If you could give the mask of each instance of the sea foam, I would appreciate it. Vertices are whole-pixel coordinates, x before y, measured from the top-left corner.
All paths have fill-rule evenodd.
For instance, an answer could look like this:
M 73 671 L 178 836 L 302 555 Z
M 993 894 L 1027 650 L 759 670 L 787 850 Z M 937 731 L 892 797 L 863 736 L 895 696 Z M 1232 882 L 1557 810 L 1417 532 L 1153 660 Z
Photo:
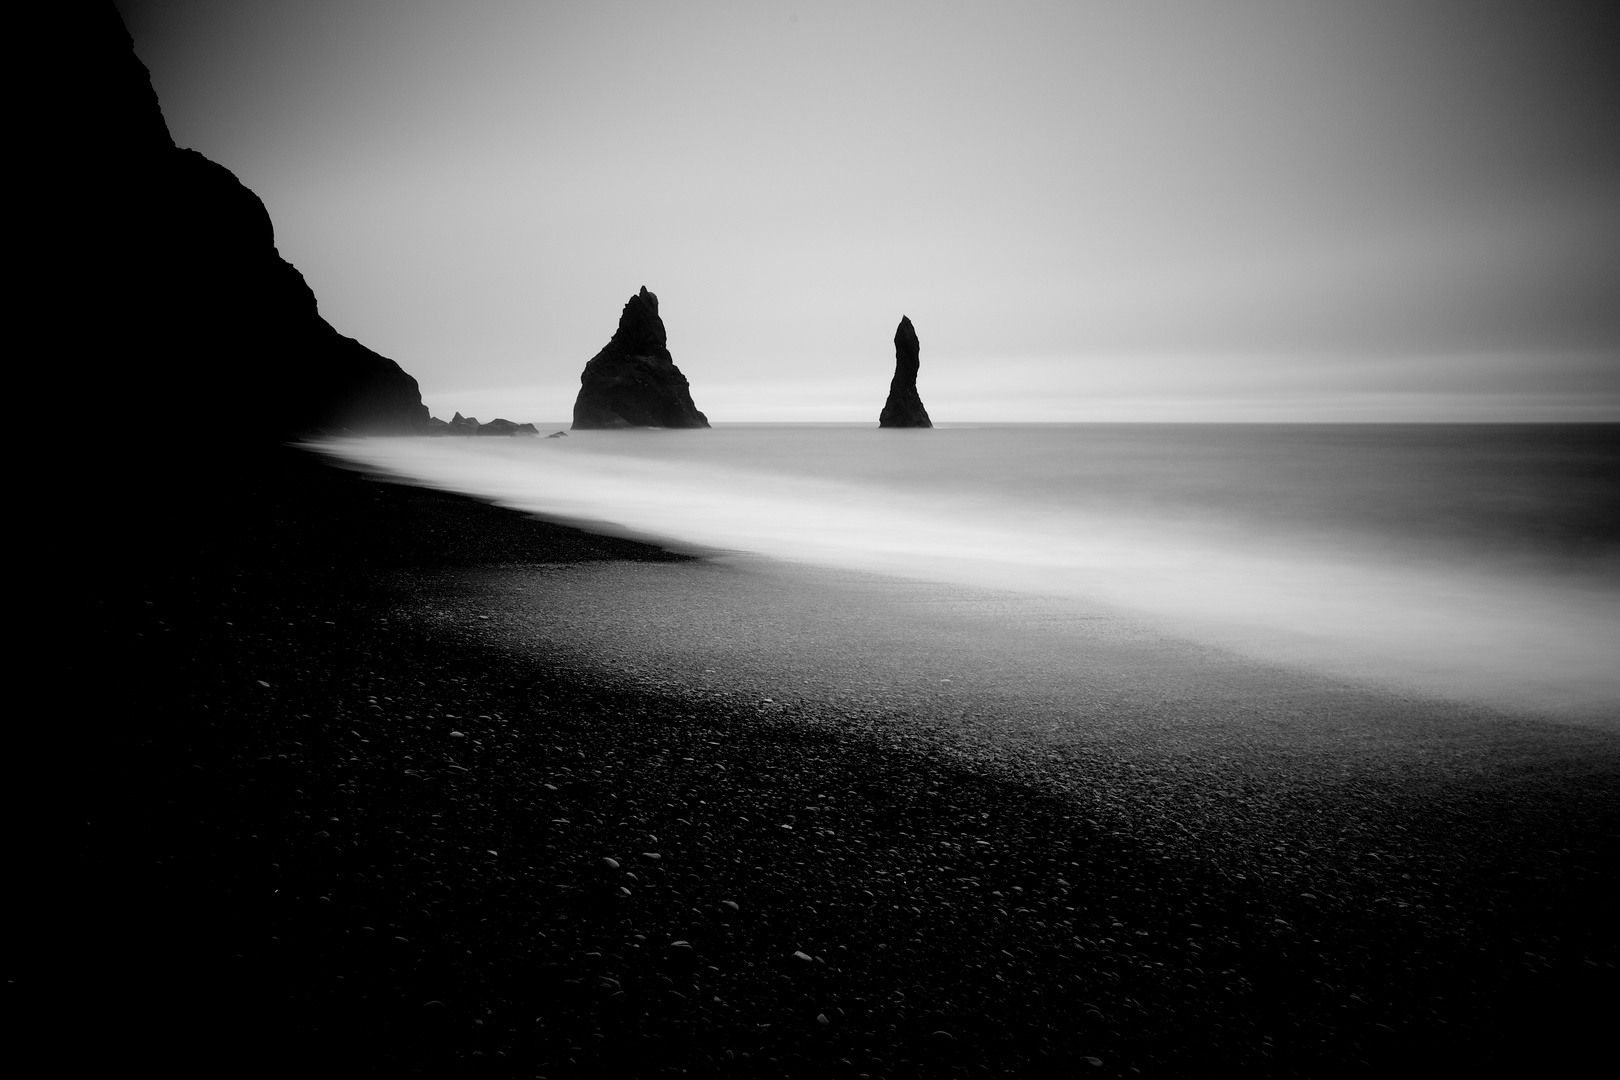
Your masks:
M 1282 663 L 1435 696 L 1601 722 L 1613 721 L 1620 698 L 1620 583 L 1613 540 L 1590 503 L 1603 492 L 1614 439 L 1561 429 L 1123 425 L 1006 425 L 897 432 L 833 425 L 742 425 L 706 431 L 579 432 L 567 439 L 352 439 L 321 442 L 320 450 L 412 481 L 479 496 L 543 516 L 710 553 L 737 551 L 801 562 L 1062 598 L 1133 614 L 1165 632 Z

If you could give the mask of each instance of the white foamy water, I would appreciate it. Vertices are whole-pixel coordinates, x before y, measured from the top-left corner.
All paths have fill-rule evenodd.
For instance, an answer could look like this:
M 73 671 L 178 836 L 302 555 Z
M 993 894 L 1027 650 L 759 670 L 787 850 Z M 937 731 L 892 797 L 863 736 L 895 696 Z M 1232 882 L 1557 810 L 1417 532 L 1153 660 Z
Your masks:
M 1069 599 L 1134 614 L 1169 632 L 1279 662 L 1438 696 L 1605 721 L 1620 702 L 1620 575 L 1616 573 L 1614 434 L 1601 428 L 1323 427 L 1146 425 L 1011 425 L 904 431 L 826 425 L 741 425 L 708 431 L 577 432 L 565 439 L 358 439 L 320 443 L 322 451 L 408 479 L 554 518 L 690 546 Z

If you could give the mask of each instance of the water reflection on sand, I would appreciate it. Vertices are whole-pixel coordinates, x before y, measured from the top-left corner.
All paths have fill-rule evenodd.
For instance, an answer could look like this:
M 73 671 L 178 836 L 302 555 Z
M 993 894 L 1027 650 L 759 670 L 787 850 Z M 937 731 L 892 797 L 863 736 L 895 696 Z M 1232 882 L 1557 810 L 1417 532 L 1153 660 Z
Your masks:
M 333 440 L 320 446 L 327 453 L 407 478 L 557 518 L 704 549 L 744 551 L 786 560 L 1108 605 L 1174 634 L 1238 650 L 1251 656 L 1439 696 L 1606 723 L 1620 714 L 1620 575 L 1605 500 L 1615 501 L 1616 439 L 1598 429 L 1120 425 L 1016 426 L 885 433 L 862 427 L 761 425 L 701 432 L 591 432 L 554 440 L 470 439 Z

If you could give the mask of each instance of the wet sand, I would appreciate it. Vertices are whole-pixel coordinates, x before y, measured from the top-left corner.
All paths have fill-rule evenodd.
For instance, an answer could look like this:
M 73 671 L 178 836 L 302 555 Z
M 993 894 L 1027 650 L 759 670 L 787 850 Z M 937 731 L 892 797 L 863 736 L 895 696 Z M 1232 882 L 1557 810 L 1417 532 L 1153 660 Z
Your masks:
M 1189 645 L 1105 609 L 725 557 L 697 561 L 279 455 L 207 510 L 215 528 L 168 528 L 127 584 L 95 600 L 100 646 L 83 665 L 114 674 L 96 704 L 123 721 L 90 756 L 78 921 L 105 924 L 107 880 L 121 881 L 118 933 L 83 950 L 79 969 L 123 1007 L 117 1039 L 196 1073 L 331 1062 L 356 1071 L 519 1075 L 920 1076 L 1404 1072 L 1518 1061 L 1544 1070 L 1597 1044 L 1615 976 L 1611 933 L 1620 741 L 1611 731 L 1398 695 Z

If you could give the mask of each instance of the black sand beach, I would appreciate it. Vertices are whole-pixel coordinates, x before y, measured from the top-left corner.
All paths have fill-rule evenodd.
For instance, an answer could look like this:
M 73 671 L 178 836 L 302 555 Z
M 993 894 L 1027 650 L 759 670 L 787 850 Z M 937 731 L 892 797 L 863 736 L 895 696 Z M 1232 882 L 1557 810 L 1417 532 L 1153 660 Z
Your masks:
M 1614 1001 L 1618 734 L 1395 696 L 1240 661 L 1147 634 L 1110 615 L 1044 620 L 1031 601 L 720 559 L 701 561 L 334 468 L 292 450 L 267 454 L 155 506 L 103 548 L 69 595 L 79 644 L 66 686 L 85 712 L 84 765 L 61 791 L 67 873 L 56 899 L 63 984 L 39 984 L 73 1036 L 56 1044 L 62 1068 L 160 1063 L 168 1074 L 323 1073 L 545 1076 L 950 1076 L 1423 1074 L 1518 1066 L 1557 1076 L 1605 1044 Z

